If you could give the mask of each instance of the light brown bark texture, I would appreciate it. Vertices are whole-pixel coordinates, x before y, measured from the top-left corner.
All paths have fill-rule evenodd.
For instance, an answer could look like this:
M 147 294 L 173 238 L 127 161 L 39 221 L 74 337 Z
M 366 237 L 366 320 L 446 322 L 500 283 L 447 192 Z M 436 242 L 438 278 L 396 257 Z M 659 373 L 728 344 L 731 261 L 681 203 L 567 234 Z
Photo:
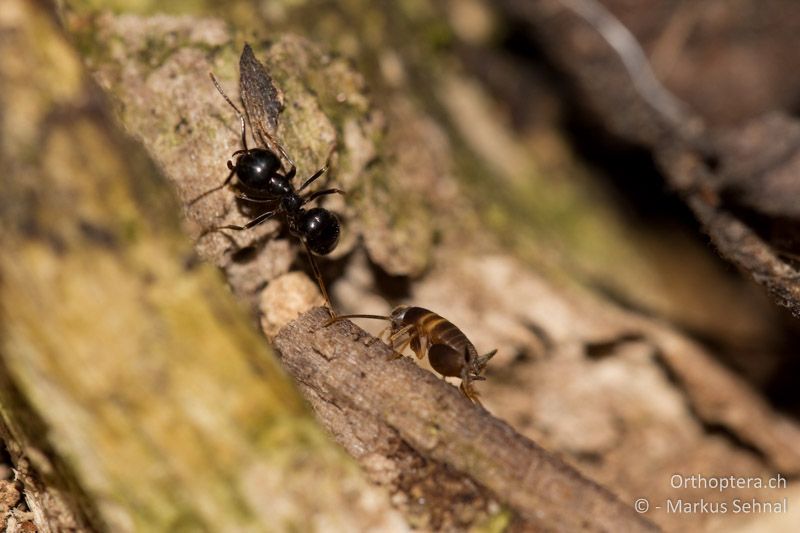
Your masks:
M 179 209 L 165 182 L 140 147 L 119 133 L 102 96 L 53 19 L 53 14 L 33 3 L 5 1 L 0 18 L 0 106 L 2 118 L 2 255 L 0 259 L 2 334 L 0 348 L 0 428 L 39 531 L 239 531 L 335 528 L 339 530 L 404 529 L 402 521 L 363 479 L 355 464 L 324 435 L 241 306 L 234 301 L 213 267 L 198 262 L 179 225 Z
M 225 13 L 240 33 L 214 18 L 94 14 L 75 8 L 64 19 L 99 82 L 107 90 L 126 129 L 139 139 L 178 191 L 198 253 L 221 267 L 233 292 L 257 314 L 319 418 L 377 485 L 385 487 L 409 524 L 425 529 L 503 528 L 558 530 L 647 530 L 650 526 L 629 507 L 640 496 L 657 503 L 677 496 L 669 481 L 674 472 L 793 477 L 800 471 L 800 431 L 794 421 L 779 414 L 748 384 L 714 357 L 737 359 L 734 347 L 758 346 L 768 360 L 779 328 L 775 313 L 755 291 L 728 276 L 687 239 L 644 226 L 631 229 L 574 154 L 555 124 L 545 123 L 524 135 L 512 130 L 492 92 L 468 74 L 468 55 L 452 54 L 443 43 L 481 43 L 481 29 L 464 22 L 463 11 L 423 1 L 382 5 L 354 2 L 337 6 L 273 2 L 267 7 L 241 2 Z M 207 79 L 211 70 L 237 102 L 237 61 L 245 35 L 276 82 L 284 102 L 278 132 L 303 177 L 312 174 L 332 154 L 329 183 L 349 191 L 346 198 L 329 198 L 323 204 L 342 215 L 343 241 L 322 267 L 339 312 L 386 312 L 395 303 L 406 302 L 431 308 L 456 323 L 482 351 L 500 348 L 479 388 L 489 413 L 469 404 L 451 385 L 404 361 L 385 361 L 386 349 L 346 324 L 321 329 L 321 310 L 285 324 L 319 302 L 296 241 L 276 219 L 247 232 L 200 234 L 212 226 L 241 223 L 254 216 L 227 190 L 190 202 L 225 179 L 225 162 L 241 145 L 236 117 Z M 236 365 L 235 352 L 266 365 L 266 348 L 226 313 L 205 319 L 197 315 L 228 300 L 210 282 L 192 281 L 209 274 L 205 268 L 164 268 L 165 275 L 140 276 L 171 300 L 178 289 L 192 319 L 161 323 L 145 351 L 185 353 L 162 336 L 190 343 L 192 353 L 225 352 L 224 364 L 211 355 L 190 365 L 208 370 L 203 388 L 184 402 L 155 394 L 160 403 L 147 411 L 163 422 L 155 429 L 134 417 L 126 434 L 170 435 L 197 416 L 193 404 L 209 390 L 227 391 L 202 413 L 217 413 L 208 438 L 237 442 L 268 405 L 261 378 Z M 141 243 L 173 233 L 168 203 L 151 202 L 150 167 L 112 166 L 116 176 L 137 176 L 133 208 L 115 188 L 129 182 L 120 178 L 101 189 L 104 206 L 123 216 Z M 247 476 L 251 469 L 225 454 L 210 454 L 205 490 L 172 500 L 202 467 L 189 463 L 167 482 L 151 483 L 140 498 L 159 498 L 164 516 L 227 492 L 218 477 Z M 144 364 L 141 380 L 127 384 L 131 369 L 118 361 L 143 363 L 134 333 L 111 335 L 116 358 L 108 363 L 114 410 L 154 395 L 145 384 L 161 363 Z M 653 508 L 643 517 L 669 530 L 743 526 L 750 516 L 669 515 Z M 82 476 L 83 455 L 61 438 L 48 456 L 63 457 L 96 508 L 83 514 L 107 516 L 95 485 Z M 310 502 L 265 481 L 247 493 L 263 502 L 265 491 L 302 510 Z M 101 311 L 153 290 L 136 286 L 83 314 L 113 320 L 114 314 Z M 88 437 L 112 464 L 130 446 Z M 95 349 L 63 368 L 106 368 L 95 344 Z M 80 159 L 88 171 L 117 151 L 99 146 Z M 699 343 L 674 324 L 711 338 L 716 351 Z M 755 489 L 737 489 L 724 497 L 763 498 Z M 242 417 L 232 415 L 230 393 L 241 399 Z M 75 201 L 58 213 L 65 232 Z M 123 269 L 109 284 L 122 287 L 131 272 Z M 46 381 L 14 369 L 33 387 Z M 138 262 L 154 270 L 151 247 Z M 53 387 L 31 402 L 37 413 Z M 699 491 L 692 498 L 718 498 L 716 491 Z M 73 438 L 87 438 L 82 426 L 72 425 Z M 93 280 L 105 272 L 89 259 Z M 95 223 L 78 235 L 96 236 Z M 72 416 L 91 411 L 83 402 Z M 18 256 L 9 273 L 26 264 Z M 19 273 L 14 289 L 27 286 Z M 797 501 L 797 491 L 780 493 Z

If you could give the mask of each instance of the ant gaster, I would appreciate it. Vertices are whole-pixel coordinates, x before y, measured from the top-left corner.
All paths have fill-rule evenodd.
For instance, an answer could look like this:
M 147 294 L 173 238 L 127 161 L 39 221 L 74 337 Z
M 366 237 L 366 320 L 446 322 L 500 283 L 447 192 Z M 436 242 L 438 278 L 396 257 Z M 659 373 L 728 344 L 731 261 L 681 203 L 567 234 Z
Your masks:
M 244 116 L 223 90 L 214 75 L 210 73 L 212 81 L 218 91 L 239 116 L 243 149 L 234 152 L 235 162 L 228 160 L 229 175 L 221 185 L 206 192 L 194 199 L 192 203 L 207 195 L 228 185 L 234 176 L 238 179 L 235 185 L 239 192 L 238 199 L 248 202 L 270 204 L 270 208 L 242 226 L 228 225 L 210 229 L 206 233 L 223 229 L 246 230 L 262 223 L 275 215 L 282 215 L 290 233 L 299 239 L 306 249 L 313 271 L 331 314 L 335 316 L 332 305 L 313 254 L 326 255 L 336 247 L 340 233 L 340 225 L 336 216 L 328 210 L 320 207 L 305 209 L 305 205 L 322 196 L 332 194 L 345 194 L 341 189 L 330 188 L 303 195 L 299 194 L 327 171 L 327 165 L 321 168 L 296 189 L 292 181 L 296 174 L 296 166 L 279 143 L 271 135 L 277 121 L 277 112 L 267 117 L 259 115 L 258 110 L 251 112 L 247 106 L 248 99 L 242 98 L 250 120 L 260 121 L 255 128 L 265 142 L 274 146 L 289 163 L 289 170 L 284 173 L 280 157 L 269 148 L 247 148 L 246 121 Z M 242 84 L 247 83 L 246 72 L 256 76 L 261 88 L 271 89 L 273 94 L 264 95 L 258 94 L 257 98 L 274 97 L 274 88 L 262 65 L 256 60 L 249 45 L 245 45 L 240 64 L 242 72 Z
M 476 404 L 481 405 L 477 392 L 471 382 L 485 379 L 482 374 L 486 366 L 497 350 L 493 350 L 484 355 L 479 355 L 475 347 L 463 332 L 450 321 L 427 309 L 414 306 L 401 305 L 395 308 L 389 316 L 362 314 L 354 314 L 335 317 L 327 322 L 326 326 L 338 321 L 351 318 L 362 318 L 386 320 L 391 324 L 378 336 L 380 340 L 388 331 L 388 341 L 397 358 L 402 357 L 402 351 L 409 345 L 420 360 L 427 353 L 431 367 L 445 377 L 457 377 L 461 379 L 460 389 L 464 396 Z

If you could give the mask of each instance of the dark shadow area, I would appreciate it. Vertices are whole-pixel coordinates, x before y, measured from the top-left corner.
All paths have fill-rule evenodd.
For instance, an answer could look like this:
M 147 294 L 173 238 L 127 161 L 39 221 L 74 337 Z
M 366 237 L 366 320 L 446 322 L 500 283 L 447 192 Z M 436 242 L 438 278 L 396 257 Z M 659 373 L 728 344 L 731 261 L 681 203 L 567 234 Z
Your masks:
M 377 290 L 387 298 L 393 306 L 408 300 L 411 296 L 411 281 L 409 277 L 405 276 L 393 276 L 384 271 L 381 267 L 370 260 L 368 264 Z
M 4 442 L 0 442 L 0 480 L 7 480 L 13 478 L 12 464 L 12 460 L 7 448 Z
M 665 177 L 658 168 L 650 151 L 620 138 L 605 127 L 596 113 L 586 105 L 584 97 L 564 72 L 546 55 L 527 25 L 510 19 L 502 21 L 505 32 L 498 40 L 495 48 L 477 48 L 464 45 L 459 48 L 459 53 L 466 66 L 495 98 L 507 106 L 513 127 L 519 130 L 541 127 L 557 128 L 564 132 L 575 150 L 617 202 L 617 207 L 631 225 L 646 225 L 658 231 L 683 235 L 708 251 L 709 258 L 719 264 L 721 273 L 741 283 L 747 282 L 735 268 L 716 253 L 691 210 L 669 186 Z M 762 356 L 745 347 L 738 353 L 731 353 L 731 346 L 722 346 L 719 339 L 710 339 L 706 334 L 677 325 L 723 359 L 724 363 L 756 386 L 778 407 L 796 415 L 800 414 L 800 363 L 796 348 L 800 343 L 800 324 L 786 312 L 777 312 L 780 334 L 761 350 L 772 362 L 764 370 L 769 377 L 754 380 L 742 362 L 759 365 Z M 792 253 L 800 250 L 800 243 L 796 242 L 797 226 L 766 227 L 762 226 L 763 234 Z M 621 296 L 609 288 L 597 287 L 601 292 L 624 307 L 645 314 L 649 314 L 631 302 L 621 301 Z M 719 161 L 707 161 L 711 168 Z

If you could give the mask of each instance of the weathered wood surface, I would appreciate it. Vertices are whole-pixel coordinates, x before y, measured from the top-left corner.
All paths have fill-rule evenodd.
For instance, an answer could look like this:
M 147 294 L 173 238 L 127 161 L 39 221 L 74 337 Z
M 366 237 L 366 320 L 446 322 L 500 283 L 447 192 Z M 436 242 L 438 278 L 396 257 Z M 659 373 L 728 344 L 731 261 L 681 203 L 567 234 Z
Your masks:
M 604 488 L 593 482 L 461 395 L 458 390 L 407 359 L 392 360 L 392 350 L 349 322 L 323 327 L 330 316 L 324 309 L 317 309 L 285 327 L 274 340 L 284 364 L 297 381 L 327 427 L 350 452 L 368 464 L 371 456 L 378 454 L 391 457 L 386 448 L 402 441 L 410 447 L 406 454 L 416 454 L 420 460 L 433 462 L 437 467 L 424 473 L 429 476 L 452 470 L 450 484 L 441 487 L 431 486 L 421 496 L 442 515 L 457 512 L 460 506 L 458 494 L 469 489 L 454 490 L 454 484 L 472 486 L 478 500 L 495 500 L 510 511 L 512 528 L 555 531 L 656 531 L 655 527 Z M 424 487 L 423 481 L 410 472 L 406 474 L 409 486 L 399 488 L 411 494 L 415 484 Z

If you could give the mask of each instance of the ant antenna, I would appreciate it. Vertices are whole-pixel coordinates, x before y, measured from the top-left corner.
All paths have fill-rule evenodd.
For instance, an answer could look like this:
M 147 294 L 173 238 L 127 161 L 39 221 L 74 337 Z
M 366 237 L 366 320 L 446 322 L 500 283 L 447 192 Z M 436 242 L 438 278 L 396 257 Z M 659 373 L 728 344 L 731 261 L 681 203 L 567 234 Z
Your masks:
M 241 122 L 241 129 L 242 143 L 244 147 L 245 152 L 249 151 L 246 140 L 246 122 L 244 116 L 235 104 L 231 100 L 224 91 L 216 78 L 212 72 L 209 72 L 209 75 L 216 88 L 218 91 L 232 108 L 233 108 L 239 117 Z
M 217 90 L 235 111 L 239 117 L 241 124 L 242 145 L 244 146 L 244 150 L 240 150 L 233 153 L 235 154 L 249 152 L 246 139 L 246 121 L 244 116 L 239 109 L 226 94 L 218 81 L 212 72 L 208 73 Z M 267 146 L 277 149 L 285 159 L 292 167 L 296 166 L 292 158 L 287 154 L 285 150 L 281 145 L 270 138 L 264 140 Z
M 230 99 L 224 91 L 217 79 L 212 72 L 208 72 L 210 77 L 217 90 L 234 110 L 239 117 L 241 124 L 241 133 L 244 150 L 237 150 L 233 155 L 249 152 L 246 140 L 246 122 L 244 116 L 238 108 Z M 188 205 L 190 207 L 203 198 L 204 198 L 212 193 L 222 189 L 230 183 L 235 173 L 235 168 L 229 160 L 228 165 L 230 172 L 225 181 L 220 185 L 204 192 L 189 202 Z

